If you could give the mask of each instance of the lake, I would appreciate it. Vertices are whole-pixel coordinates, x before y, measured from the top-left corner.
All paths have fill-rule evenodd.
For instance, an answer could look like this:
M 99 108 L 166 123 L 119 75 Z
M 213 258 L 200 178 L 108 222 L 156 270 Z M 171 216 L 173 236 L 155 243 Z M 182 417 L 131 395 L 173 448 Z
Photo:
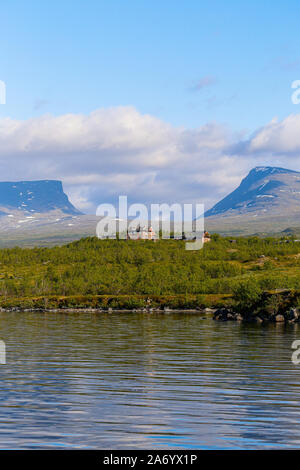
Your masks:
M 297 325 L 289 326 L 270 324 L 266 326 L 214 321 L 208 315 L 183 313 L 112 313 L 96 314 L 86 313 L 72 314 L 50 313 L 0 313 L 0 339 L 5 340 L 7 351 L 7 363 L 0 366 L 0 449 L 144 449 L 251 449 L 300 448 L 300 367 L 291 362 L 291 343 L 300 337 L 300 329 Z

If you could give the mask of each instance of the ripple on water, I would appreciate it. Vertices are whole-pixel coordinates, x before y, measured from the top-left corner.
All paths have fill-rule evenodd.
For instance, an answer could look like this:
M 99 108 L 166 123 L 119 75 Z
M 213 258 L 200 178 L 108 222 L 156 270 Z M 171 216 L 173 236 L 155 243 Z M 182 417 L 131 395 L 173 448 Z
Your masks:
M 112 449 L 165 448 L 233 449 L 262 448 L 300 448 L 299 416 L 300 408 L 299 367 L 291 363 L 291 342 L 300 337 L 297 326 L 272 325 L 262 326 L 233 323 L 218 323 L 197 314 L 176 313 L 170 314 L 66 314 L 9 313 L 1 315 L 1 337 L 7 345 L 7 365 L 0 365 L 0 448 L 108 448 Z

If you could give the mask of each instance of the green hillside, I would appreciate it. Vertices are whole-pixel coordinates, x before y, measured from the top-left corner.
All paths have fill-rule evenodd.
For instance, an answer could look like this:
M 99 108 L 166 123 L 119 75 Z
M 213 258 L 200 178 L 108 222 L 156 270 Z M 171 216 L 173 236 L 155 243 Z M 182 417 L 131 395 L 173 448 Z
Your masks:
M 102 307 L 115 306 L 131 308 L 149 305 L 156 306 L 196 307 L 202 305 L 213 305 L 228 302 L 231 296 L 241 283 L 256 282 L 260 289 L 266 290 L 279 289 L 300 289 L 300 244 L 290 238 L 282 239 L 248 237 L 232 240 L 215 235 L 210 243 L 206 244 L 201 251 L 186 251 L 184 241 L 162 240 L 156 242 L 138 241 L 99 240 L 95 238 L 87 238 L 62 246 L 47 248 L 17 248 L 0 250 L 0 306 L 48 307 L 85 306 Z

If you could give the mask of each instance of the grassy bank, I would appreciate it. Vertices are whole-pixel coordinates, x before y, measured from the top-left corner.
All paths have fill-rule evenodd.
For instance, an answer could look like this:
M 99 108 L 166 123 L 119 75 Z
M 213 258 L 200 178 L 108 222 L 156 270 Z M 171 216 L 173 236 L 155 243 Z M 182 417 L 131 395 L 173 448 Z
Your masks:
M 245 310 L 247 306 L 252 309 L 257 301 L 262 302 L 262 293 L 284 289 L 294 292 L 300 291 L 300 243 L 290 238 L 283 239 L 250 237 L 233 240 L 215 235 L 210 243 L 206 244 L 201 251 L 185 251 L 185 241 L 161 240 L 155 243 L 147 241 L 135 241 L 99 240 L 95 238 L 87 238 L 62 246 L 50 248 L 17 248 L 0 250 L 0 307 L 5 308 L 15 307 L 26 308 L 146 308 L 196 308 L 225 306 L 234 304 Z
M 232 307 L 232 299 L 230 295 L 184 295 L 162 296 L 144 296 L 124 295 L 116 296 L 101 295 L 97 296 L 93 295 L 82 296 L 78 295 L 72 296 L 48 296 L 32 297 L 10 298 L 0 300 L 0 308 L 7 309 L 16 309 L 20 310 L 25 309 L 38 309 L 42 310 L 61 309 L 97 309 L 104 310 L 113 309 L 120 310 L 124 309 L 128 310 L 135 309 L 156 309 L 160 310 L 169 309 L 192 309 L 215 308 L 225 306 Z

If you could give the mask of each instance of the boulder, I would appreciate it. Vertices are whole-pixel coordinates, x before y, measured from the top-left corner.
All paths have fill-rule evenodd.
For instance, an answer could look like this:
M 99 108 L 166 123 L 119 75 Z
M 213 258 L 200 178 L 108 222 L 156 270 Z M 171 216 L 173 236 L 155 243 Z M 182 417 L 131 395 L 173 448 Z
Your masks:
M 205 309 L 204 307 L 203 313 L 207 314 L 211 314 L 216 312 L 216 309 L 211 308 L 207 307 Z
M 287 312 L 286 316 L 288 320 L 290 320 L 294 321 L 298 319 L 299 317 L 299 313 L 297 308 L 292 308 L 288 311 L 290 312 Z
M 224 308 L 220 308 L 215 311 L 213 319 L 221 321 L 235 320 L 234 315 L 230 309 L 223 307 Z
M 235 316 L 235 320 L 238 321 L 243 321 L 243 316 L 240 314 L 236 314 Z
M 285 317 L 283 315 L 279 314 L 278 313 L 275 317 L 275 322 L 283 322 L 285 321 Z

